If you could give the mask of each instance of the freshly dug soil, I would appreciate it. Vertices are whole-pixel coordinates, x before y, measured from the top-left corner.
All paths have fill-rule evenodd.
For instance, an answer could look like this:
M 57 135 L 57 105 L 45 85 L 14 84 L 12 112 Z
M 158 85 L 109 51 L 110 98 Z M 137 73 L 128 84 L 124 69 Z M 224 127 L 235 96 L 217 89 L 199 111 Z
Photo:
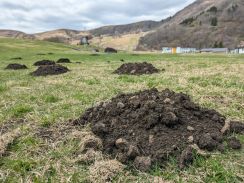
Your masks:
M 63 74 L 69 71 L 69 69 L 68 68 L 61 65 L 56 64 L 58 65 L 53 65 L 41 66 L 35 71 L 31 73 L 31 75 L 36 76 L 40 76 L 55 75 Z
M 117 50 L 113 48 L 107 47 L 104 52 L 107 53 L 117 53 L 118 51 Z
M 61 58 L 56 62 L 59 63 L 71 63 L 71 61 L 67 58 Z
M 231 138 L 227 140 L 229 141 L 227 143 L 229 147 L 236 150 L 241 149 L 242 146 L 239 140 L 234 137 Z
M 233 133 L 244 134 L 244 123 L 242 122 L 237 121 L 234 121 L 230 122 L 230 132 Z
M 55 62 L 54 61 L 46 60 L 40 60 L 42 61 L 38 61 L 34 63 L 34 66 L 38 66 L 51 65 L 55 65 Z
M 5 69 L 15 70 L 28 69 L 26 65 L 23 65 L 15 63 L 13 64 L 9 64 Z
M 96 106 L 89 109 L 78 119 L 72 122 L 76 125 L 85 125 L 90 122 L 93 133 L 102 139 L 104 153 L 110 154 L 114 159 L 115 157 L 124 164 L 134 160 L 135 167 L 144 171 L 156 163 L 162 165 L 171 156 L 180 157 L 181 154 L 191 157 L 191 153 L 185 150 L 190 144 L 196 144 L 202 149 L 211 151 L 216 150 L 222 145 L 223 139 L 221 130 L 225 123 L 225 117 L 214 110 L 202 108 L 198 105 L 192 102 L 188 95 L 181 93 L 176 93 L 168 89 L 160 92 L 156 89 L 153 89 L 130 94 L 121 94 L 107 102 L 103 102 Z M 180 163 L 185 164 L 189 164 L 192 160 L 184 160 Z
M 144 63 L 127 63 L 122 65 L 115 71 L 113 72 L 116 74 L 122 75 L 123 74 L 135 75 L 150 74 L 157 73 L 160 71 L 151 64 L 146 62 L 142 62 Z

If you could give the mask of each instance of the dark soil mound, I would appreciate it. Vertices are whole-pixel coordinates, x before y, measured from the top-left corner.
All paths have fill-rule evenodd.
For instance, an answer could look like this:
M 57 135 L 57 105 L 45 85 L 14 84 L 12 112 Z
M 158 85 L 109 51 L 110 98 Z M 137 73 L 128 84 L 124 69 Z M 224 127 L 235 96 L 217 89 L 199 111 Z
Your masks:
M 59 63 L 71 63 L 71 61 L 67 58 L 61 58 L 56 62 Z
M 61 65 L 60 65 L 56 64 L 58 65 L 53 65 L 41 66 L 35 71 L 31 73 L 31 75 L 36 76 L 42 76 L 53 75 L 57 75 L 65 73 L 69 71 L 69 69 L 68 68 Z
M 243 122 L 233 121 L 230 123 L 230 131 L 231 133 L 235 133 L 244 134 L 244 123 Z
M 189 145 L 196 143 L 202 149 L 211 151 L 217 149 L 222 145 L 223 138 L 221 130 L 225 123 L 225 117 L 214 110 L 205 109 L 192 102 L 188 95 L 181 93 L 176 93 L 167 89 L 161 92 L 156 89 L 152 89 L 132 94 L 123 94 L 116 97 L 108 102 L 104 102 L 94 107 L 89 109 L 78 119 L 74 121 L 74 125 L 85 125 L 90 122 L 93 133 L 102 139 L 103 143 L 103 152 L 110 154 L 114 159 L 115 157 L 123 163 L 127 163 L 134 160 L 134 164 L 137 168 L 139 165 L 149 167 L 154 164 L 158 163 L 163 165 L 164 161 L 168 160 L 169 156 L 175 156 L 179 157 L 182 152 L 189 156 L 192 154 L 184 151 Z
M 15 63 L 14 64 L 10 64 L 4 69 L 17 70 L 24 69 L 28 69 L 26 65 L 23 65 Z
M 144 63 L 127 63 L 122 65 L 115 71 L 113 72 L 116 74 L 121 74 L 119 75 L 126 74 L 135 75 L 150 74 L 157 73 L 160 71 L 151 64 L 146 62 L 142 62 Z
M 34 63 L 34 66 L 38 66 L 51 65 L 55 65 L 55 62 L 54 61 L 46 60 L 40 60 L 42 61 L 38 61 Z
M 109 48 L 106 48 L 104 52 L 107 53 L 117 53 L 117 50 L 113 48 L 107 47 Z

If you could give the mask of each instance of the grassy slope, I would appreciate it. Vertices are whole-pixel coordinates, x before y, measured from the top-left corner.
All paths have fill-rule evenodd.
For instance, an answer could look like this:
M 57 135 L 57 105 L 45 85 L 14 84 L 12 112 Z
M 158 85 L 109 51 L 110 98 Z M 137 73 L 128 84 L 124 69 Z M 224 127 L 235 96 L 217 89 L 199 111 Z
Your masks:
M 124 92 L 131 92 L 154 87 L 161 89 L 169 88 L 178 92 L 184 92 L 190 94 L 195 101 L 206 107 L 214 108 L 231 119 L 244 120 L 244 56 L 236 55 L 171 55 L 151 54 L 135 55 L 123 53 L 108 55 L 92 56 L 86 51 L 76 51 L 64 45 L 37 41 L 29 41 L 6 39 L 0 39 L 0 121 L 5 128 L 10 121 L 18 121 L 23 118 L 26 122 L 21 128 L 23 135 L 12 143 L 8 148 L 9 154 L 0 159 L 0 181 L 11 182 L 19 182 L 20 179 L 26 181 L 43 182 L 49 180 L 53 182 L 67 181 L 76 182 L 85 182 L 88 175 L 88 166 L 74 161 L 77 148 L 77 142 L 73 140 L 63 142 L 62 140 L 55 146 L 34 134 L 41 129 L 52 129 L 53 124 L 60 124 L 69 120 L 79 117 L 86 108 L 102 100 L 109 99 L 119 93 Z M 244 151 L 234 151 L 228 150 L 223 155 L 216 154 L 205 161 L 198 157 L 195 164 L 187 170 L 179 171 L 173 158 L 163 171 L 156 167 L 151 171 L 151 175 L 160 176 L 167 180 L 172 180 L 176 182 L 241 182 L 244 178 Z M 34 78 L 28 74 L 36 68 L 32 64 L 36 61 L 42 59 L 51 59 L 56 60 L 62 57 L 68 57 L 74 62 L 81 62 L 81 64 L 66 64 L 72 71 L 64 75 Z M 158 74 L 147 76 L 118 76 L 111 73 L 121 65 L 120 59 L 127 61 L 150 61 L 158 68 L 167 70 Z M 8 71 L 3 69 L 7 64 L 14 62 L 25 63 L 30 70 L 18 71 Z M 133 180 L 145 180 L 149 175 L 128 171 Z M 54 55 L 37 56 L 37 53 L 47 53 L 52 51 Z M 126 179 L 123 172 L 115 181 Z M 23 57 L 23 60 L 10 60 L 11 57 Z M 244 143 L 244 136 L 239 137 Z M 19 124 L 14 122 L 13 126 Z

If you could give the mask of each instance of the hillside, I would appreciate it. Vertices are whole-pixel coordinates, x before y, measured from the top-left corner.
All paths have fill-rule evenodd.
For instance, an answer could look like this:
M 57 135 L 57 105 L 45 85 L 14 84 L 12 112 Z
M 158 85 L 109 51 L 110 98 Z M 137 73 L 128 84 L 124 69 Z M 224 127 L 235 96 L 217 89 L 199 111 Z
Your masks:
M 195 47 L 199 48 L 206 47 L 212 47 L 216 44 L 218 45 L 222 45 L 226 47 L 233 48 L 241 42 L 244 38 L 244 0 L 198 0 L 195 2 L 176 14 L 171 20 L 165 23 L 154 31 L 146 35 L 140 39 L 139 44 L 137 48 L 142 50 L 147 49 L 160 49 L 164 46 L 176 46 Z
M 4 37 L 15 38 L 22 38 L 26 39 L 26 38 L 30 39 L 34 39 L 36 37 L 33 35 L 24 33 L 24 32 L 13 30 L 0 30 L 0 37 Z
M 0 37 L 24 38 L 42 40 L 54 42 L 59 42 L 69 44 L 77 44 L 83 36 L 89 36 L 91 45 L 102 47 L 113 47 L 117 49 L 130 51 L 135 49 L 140 50 L 161 50 L 161 48 L 170 46 L 174 47 L 178 46 L 185 47 L 192 47 L 201 48 L 206 47 L 221 46 L 233 48 L 240 44 L 244 39 L 244 0 L 197 0 L 173 16 L 159 22 L 153 21 L 145 21 L 123 25 L 106 26 L 88 31 L 82 31 L 62 29 L 29 35 L 22 32 L 9 30 L 0 30 Z
M 149 21 L 142 21 L 140 22 L 123 25 L 105 26 L 100 28 L 94 29 L 89 31 L 92 35 L 97 36 L 105 35 L 114 36 L 118 35 L 135 33 L 146 32 L 151 31 L 151 30 L 156 28 L 163 24 L 161 23 L 163 22 Z

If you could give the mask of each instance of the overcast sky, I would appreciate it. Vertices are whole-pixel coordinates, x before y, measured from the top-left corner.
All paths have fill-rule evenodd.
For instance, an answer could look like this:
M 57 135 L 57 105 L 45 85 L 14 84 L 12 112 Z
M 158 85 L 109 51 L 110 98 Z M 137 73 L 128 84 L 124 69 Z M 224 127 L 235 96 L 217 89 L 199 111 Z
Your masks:
M 62 28 L 66 28 L 80 30 L 85 30 L 98 27 L 105 25 L 122 24 L 145 20 L 161 20 L 173 15 L 181 9 L 194 1 L 195 0 L 0 0 L 0 29 L 11 29 L 23 31 L 27 33 L 33 33 L 56 29 Z

